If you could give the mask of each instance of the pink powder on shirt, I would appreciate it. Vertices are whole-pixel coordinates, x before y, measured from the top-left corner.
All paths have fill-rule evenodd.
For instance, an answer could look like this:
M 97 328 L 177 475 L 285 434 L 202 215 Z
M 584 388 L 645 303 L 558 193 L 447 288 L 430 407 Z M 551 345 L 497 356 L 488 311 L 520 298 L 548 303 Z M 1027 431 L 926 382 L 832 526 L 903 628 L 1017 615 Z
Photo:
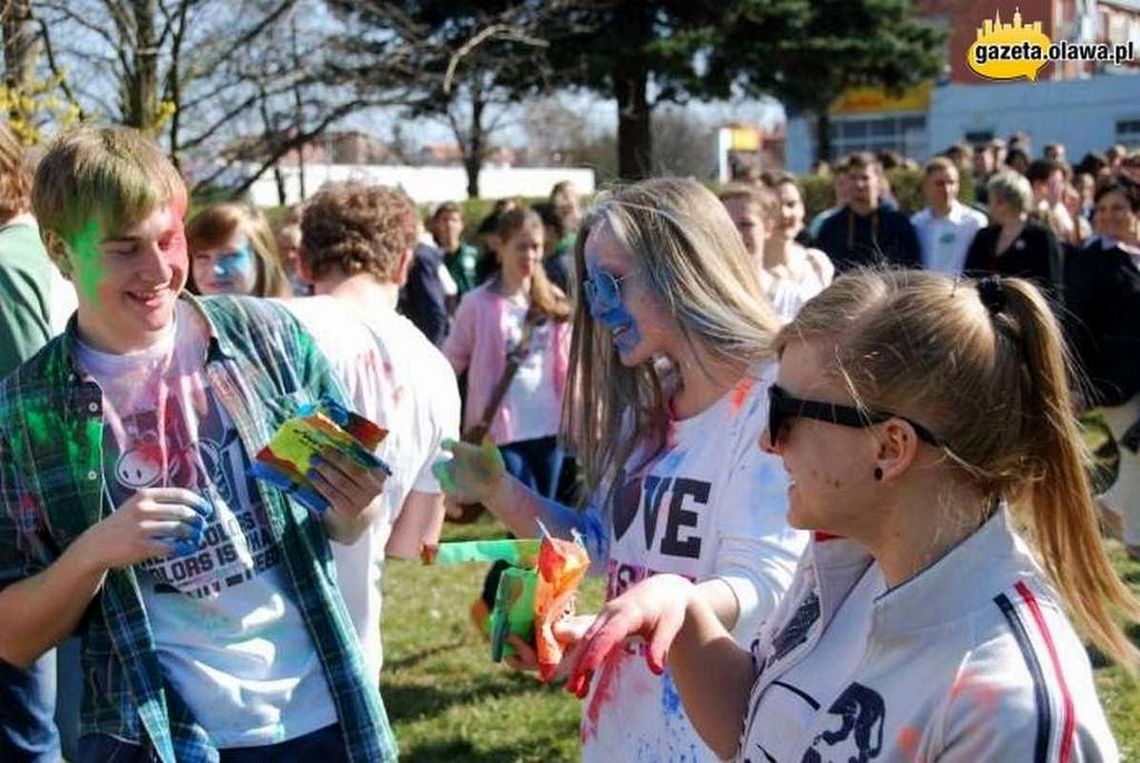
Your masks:
M 755 378 L 746 377 L 737 382 L 733 389 L 733 395 L 731 401 L 731 408 L 734 416 L 739 414 L 743 407 L 748 395 L 755 383 Z
M 586 719 L 582 726 L 581 737 L 583 742 L 596 735 L 597 727 L 600 715 L 605 706 L 613 700 L 613 685 L 617 680 L 622 671 L 624 660 L 628 655 L 620 648 L 614 650 L 607 658 L 598 677 L 593 693 L 586 711 Z

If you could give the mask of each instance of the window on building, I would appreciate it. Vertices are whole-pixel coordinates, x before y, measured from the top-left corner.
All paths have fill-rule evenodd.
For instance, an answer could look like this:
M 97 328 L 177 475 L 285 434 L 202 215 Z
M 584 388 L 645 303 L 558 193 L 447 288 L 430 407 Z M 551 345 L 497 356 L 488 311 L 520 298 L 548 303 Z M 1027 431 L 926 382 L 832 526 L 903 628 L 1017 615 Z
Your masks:
M 1116 123 L 1116 142 L 1123 144 L 1129 148 L 1140 147 L 1140 118 L 1119 120 Z
M 830 127 L 831 147 L 831 158 L 836 159 L 854 152 L 867 151 L 874 153 L 885 151 L 898 151 L 907 157 L 922 161 L 927 158 L 927 141 L 926 116 L 921 114 L 892 114 L 884 115 L 849 117 L 833 117 Z

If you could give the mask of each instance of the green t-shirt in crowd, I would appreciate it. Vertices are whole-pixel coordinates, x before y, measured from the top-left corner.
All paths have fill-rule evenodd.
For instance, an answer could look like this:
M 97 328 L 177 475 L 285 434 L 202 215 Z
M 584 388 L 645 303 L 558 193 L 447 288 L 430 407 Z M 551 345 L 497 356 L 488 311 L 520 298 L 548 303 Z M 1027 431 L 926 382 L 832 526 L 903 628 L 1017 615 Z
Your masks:
M 445 265 L 456 284 L 461 295 L 475 288 L 478 284 L 476 271 L 478 260 L 478 252 L 476 248 L 462 241 L 454 251 L 444 253 L 444 261 Z
M 44 346 L 54 333 L 51 326 L 51 295 L 53 268 L 40 238 L 38 228 L 33 224 L 17 222 L 0 226 L 0 378 L 4 377 Z

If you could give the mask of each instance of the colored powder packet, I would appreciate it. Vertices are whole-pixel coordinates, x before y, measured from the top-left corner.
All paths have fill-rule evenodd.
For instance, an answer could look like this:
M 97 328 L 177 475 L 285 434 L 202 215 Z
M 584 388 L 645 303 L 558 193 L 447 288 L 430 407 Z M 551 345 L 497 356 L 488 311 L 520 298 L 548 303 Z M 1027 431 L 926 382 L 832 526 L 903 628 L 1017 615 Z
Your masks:
M 424 548 L 421 555 L 425 564 L 451 564 L 471 562 L 506 562 L 497 580 L 493 606 L 484 626 L 490 641 L 492 661 L 498 662 L 515 652 L 506 641 L 508 634 L 514 634 L 526 642 L 535 644 L 542 681 L 552 680 L 563 654 L 563 645 L 554 637 L 553 626 L 558 620 L 573 613 L 577 589 L 589 566 L 589 556 L 581 539 L 576 533 L 572 542 L 554 538 L 542 528 L 542 539 L 453 542 Z
M 553 626 L 557 621 L 574 613 L 577 589 L 589 566 L 589 557 L 581 538 L 576 533 L 572 542 L 548 536 L 545 532 L 537 564 L 537 583 L 534 602 L 534 623 L 536 650 L 540 676 L 545 683 L 554 677 L 563 656 L 564 648 L 553 633 Z
M 279 488 L 307 507 L 319 512 L 327 510 L 330 504 L 317 490 L 307 475 L 321 452 L 331 450 L 349 458 L 362 467 L 369 468 L 381 467 L 390 475 L 390 468 L 372 452 L 386 436 L 386 430 L 330 401 L 323 402 L 301 406 L 294 415 L 283 423 L 266 446 L 259 451 L 249 471 L 252 476 Z
M 497 588 L 494 606 L 488 619 L 492 662 L 501 662 L 504 657 L 513 655 L 515 650 L 507 642 L 507 634 L 515 634 L 526 643 L 533 643 L 535 623 L 535 599 L 538 586 L 538 576 L 532 568 L 508 567 L 502 571 Z

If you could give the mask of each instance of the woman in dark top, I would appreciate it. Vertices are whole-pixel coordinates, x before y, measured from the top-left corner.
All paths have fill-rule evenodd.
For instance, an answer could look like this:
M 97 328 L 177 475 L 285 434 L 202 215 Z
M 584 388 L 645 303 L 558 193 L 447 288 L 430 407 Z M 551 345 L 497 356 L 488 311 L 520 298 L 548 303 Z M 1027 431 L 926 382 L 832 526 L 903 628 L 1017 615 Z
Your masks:
M 1101 406 L 1100 413 L 1120 447 L 1118 479 L 1102 498 L 1105 505 L 1123 515 L 1124 540 L 1129 555 L 1140 560 L 1140 383 L 1140 187 L 1123 178 L 1111 178 L 1099 184 L 1095 192 L 1094 227 L 1099 236 L 1073 257 L 1066 267 L 1070 344 L 1088 379 L 1088 406 Z
M 966 274 L 972 277 L 982 277 L 986 275 L 1019 276 L 1032 280 L 1056 303 L 1060 304 L 1063 269 L 1062 251 L 1057 239 L 1049 229 L 1028 220 L 1028 213 L 1032 206 L 1032 193 L 1028 182 L 1020 173 L 1004 170 L 994 174 L 987 185 L 990 218 L 994 223 L 977 233 L 968 251 L 964 267 Z

